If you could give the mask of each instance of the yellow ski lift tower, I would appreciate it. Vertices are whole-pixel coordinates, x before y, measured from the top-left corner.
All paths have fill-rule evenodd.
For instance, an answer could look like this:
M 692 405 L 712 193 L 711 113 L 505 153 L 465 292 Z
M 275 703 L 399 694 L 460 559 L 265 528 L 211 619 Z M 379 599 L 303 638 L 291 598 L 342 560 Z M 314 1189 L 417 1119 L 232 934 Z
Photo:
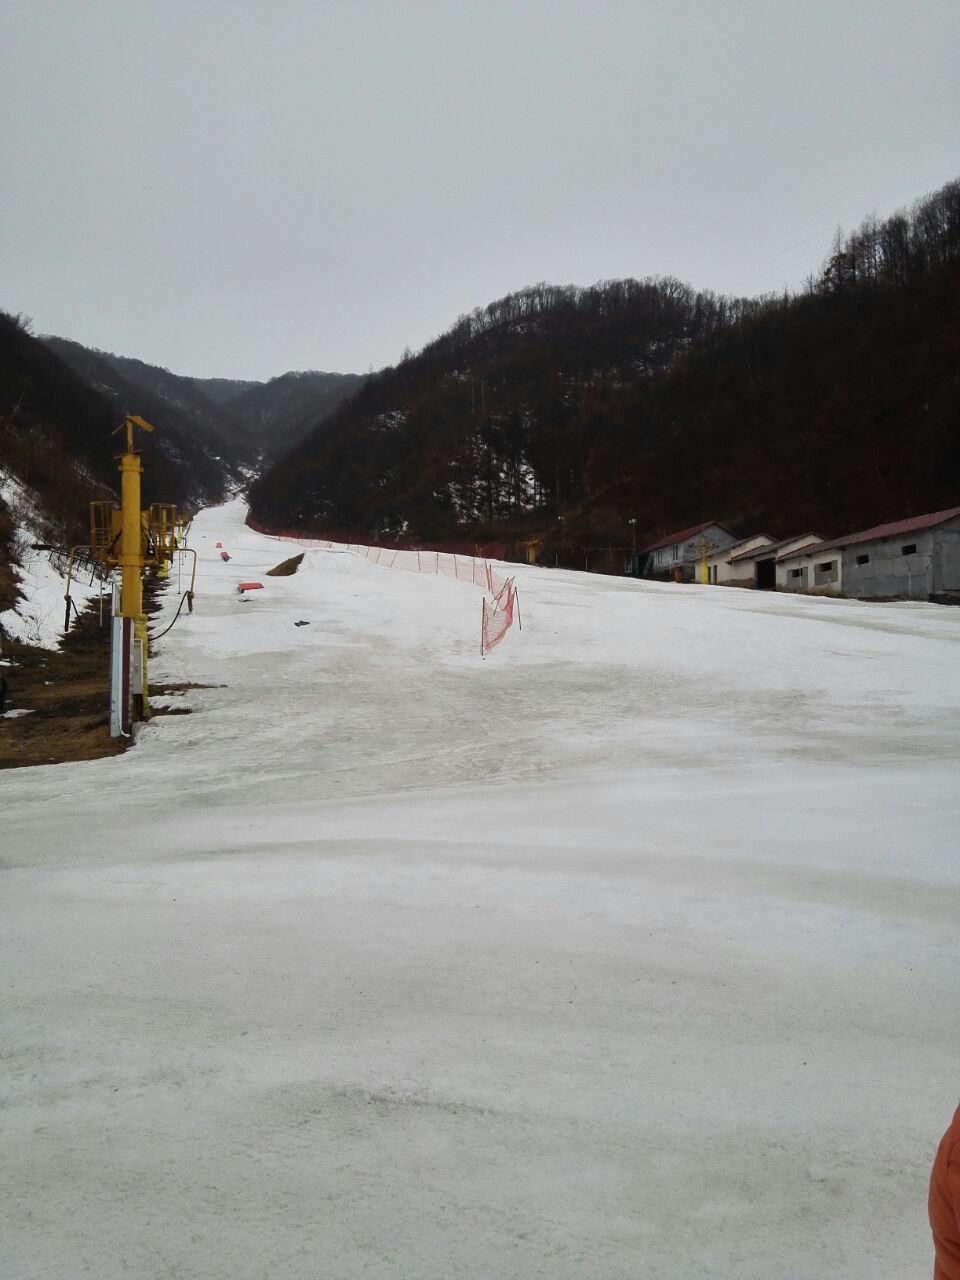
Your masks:
M 114 434 L 126 433 L 126 451 L 118 457 L 121 480 L 121 506 L 107 502 L 90 503 L 90 557 L 121 572 L 119 594 L 115 589 L 111 663 L 111 707 L 110 730 L 112 736 L 129 736 L 132 719 L 149 719 L 147 668 L 148 637 L 143 606 L 143 574 L 149 571 L 166 578 L 170 562 L 180 548 L 177 535 L 184 523 L 174 504 L 153 504 L 148 511 L 141 510 L 141 454 L 134 446 L 134 427 L 150 432 L 154 428 L 139 416 L 127 416 Z M 194 556 L 192 584 L 184 595 L 191 610 L 196 569 L 196 551 L 188 552 Z
M 150 540 L 158 560 L 157 577 L 165 580 L 169 575 L 169 566 L 174 553 L 180 548 L 177 539 L 177 529 L 181 521 L 175 504 L 152 504 L 148 511 L 148 528 Z

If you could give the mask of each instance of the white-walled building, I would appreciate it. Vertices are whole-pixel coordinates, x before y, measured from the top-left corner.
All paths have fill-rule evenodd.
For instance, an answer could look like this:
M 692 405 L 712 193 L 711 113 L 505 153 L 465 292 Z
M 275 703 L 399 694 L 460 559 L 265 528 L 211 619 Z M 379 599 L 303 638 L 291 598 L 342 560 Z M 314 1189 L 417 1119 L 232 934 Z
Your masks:
M 766 534 L 757 534 L 714 553 L 708 559 L 708 583 L 762 589 L 773 589 L 782 587 L 778 558 L 800 548 L 822 541 L 821 536 L 813 532 L 777 541 Z
M 638 553 L 636 570 L 637 576 L 675 576 L 685 581 L 695 581 L 696 570 L 705 549 L 707 555 L 737 542 L 737 536 L 727 528 L 716 522 L 710 521 L 670 534 L 644 548 Z
M 840 555 L 835 544 L 822 541 L 804 547 L 786 551 L 779 556 L 776 568 L 779 589 L 791 592 L 807 592 L 818 594 L 838 596 L 842 594 L 840 588 L 842 564 Z
M 765 547 L 774 543 L 774 539 L 765 533 L 760 533 L 736 542 L 710 553 L 707 558 L 708 573 L 707 578 L 709 583 L 719 585 L 752 586 L 753 571 L 749 563 L 740 561 L 739 557 L 759 548 Z
M 820 534 L 801 534 L 793 538 L 787 538 L 770 549 L 774 552 L 773 573 L 777 591 L 787 591 L 792 589 L 788 585 L 788 568 L 792 562 L 790 558 L 809 548 L 817 547 L 825 541 Z
M 740 553 L 734 560 L 734 568 L 747 580 L 745 584 L 761 590 L 774 590 L 778 588 L 777 561 L 779 556 L 821 541 L 821 535 L 809 532 Z

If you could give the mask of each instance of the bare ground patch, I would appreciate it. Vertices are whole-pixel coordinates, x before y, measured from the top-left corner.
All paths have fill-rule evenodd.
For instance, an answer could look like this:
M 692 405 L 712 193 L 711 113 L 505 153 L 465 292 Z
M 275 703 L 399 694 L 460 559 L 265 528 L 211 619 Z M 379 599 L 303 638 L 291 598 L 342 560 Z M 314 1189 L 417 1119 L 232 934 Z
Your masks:
M 109 690 L 110 634 L 109 616 L 100 623 L 98 603 L 94 601 L 73 625 L 57 650 L 46 650 L 6 639 L 3 646 L 5 664 L 1 668 L 8 684 L 6 710 L 22 710 L 28 714 L 0 719 L 0 769 L 88 760 L 121 754 L 130 744 L 130 740 L 109 736 Z M 190 714 L 190 707 L 154 701 L 200 688 L 224 687 L 184 682 L 151 686 L 151 716 Z M 144 604 L 148 613 L 156 611 L 154 594 L 148 587 Z
M 304 552 L 285 560 L 272 568 L 266 571 L 266 576 L 291 576 L 296 573 L 304 557 Z
M 122 753 L 129 743 L 125 740 L 109 738 L 109 623 L 100 626 L 96 604 L 83 613 L 80 627 L 76 622 L 58 650 L 45 650 L 9 640 L 4 643 L 4 656 L 8 664 L 2 668 L 8 685 L 6 709 L 21 709 L 30 714 L 0 719 L 0 769 L 93 759 Z

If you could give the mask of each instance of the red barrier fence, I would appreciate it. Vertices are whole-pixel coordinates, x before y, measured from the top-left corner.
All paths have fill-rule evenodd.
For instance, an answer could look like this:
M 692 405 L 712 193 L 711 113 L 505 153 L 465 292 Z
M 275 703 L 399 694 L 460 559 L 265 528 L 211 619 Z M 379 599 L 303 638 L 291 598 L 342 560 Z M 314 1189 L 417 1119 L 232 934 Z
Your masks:
M 302 543 L 355 547 L 361 545 L 386 550 L 419 550 L 424 554 L 437 552 L 488 559 L 505 560 L 511 547 L 506 543 L 483 543 L 450 541 L 442 542 L 425 542 L 415 538 L 391 537 L 386 543 L 374 538 L 360 544 L 358 532 L 344 529 L 327 530 L 323 536 L 310 534 L 297 530 L 270 528 L 248 517 L 245 522 L 247 526 L 264 535 Z
M 519 608 L 513 578 L 504 582 L 500 591 L 489 604 L 485 598 L 482 607 L 481 642 L 481 654 L 484 655 L 498 645 L 513 624 L 515 611 L 519 622 Z
M 481 637 L 481 654 L 485 655 L 500 643 L 513 624 L 515 614 L 519 622 L 519 612 L 514 578 L 505 579 L 483 558 L 453 552 L 381 546 L 302 537 L 292 534 L 266 533 L 270 537 L 287 542 L 293 542 L 305 549 L 342 549 L 352 552 L 381 567 L 445 576 L 480 586 L 491 598 L 482 602 Z

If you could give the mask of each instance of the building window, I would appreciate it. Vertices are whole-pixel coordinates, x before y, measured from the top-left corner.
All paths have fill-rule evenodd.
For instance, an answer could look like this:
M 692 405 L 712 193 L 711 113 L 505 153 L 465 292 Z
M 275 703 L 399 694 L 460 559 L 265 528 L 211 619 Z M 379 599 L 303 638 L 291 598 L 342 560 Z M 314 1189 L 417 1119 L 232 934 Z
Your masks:
M 917 549 L 916 544 L 906 544 L 901 547 L 901 554 L 905 556 L 915 554 Z
M 823 585 L 838 581 L 837 560 L 817 564 L 815 568 L 815 585 Z
M 856 565 L 861 566 L 868 564 L 870 560 L 869 554 L 863 554 L 856 557 Z
M 790 569 L 790 577 L 793 579 L 799 579 L 802 575 L 802 568 Z
M 673 546 L 672 553 L 672 557 L 674 561 L 678 561 L 680 557 L 680 548 L 679 544 Z

